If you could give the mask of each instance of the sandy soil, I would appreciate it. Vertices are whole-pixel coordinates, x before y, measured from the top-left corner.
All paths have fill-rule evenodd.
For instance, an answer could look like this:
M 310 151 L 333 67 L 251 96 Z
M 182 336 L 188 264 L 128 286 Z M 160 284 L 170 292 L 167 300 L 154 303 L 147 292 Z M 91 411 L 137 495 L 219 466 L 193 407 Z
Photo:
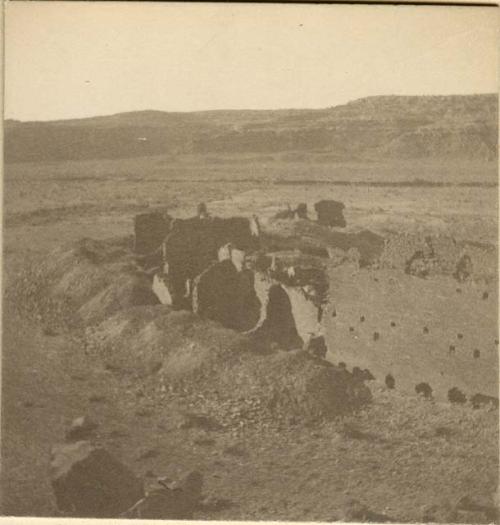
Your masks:
M 355 497 L 373 510 L 403 521 L 420 521 L 427 507 L 435 504 L 440 511 L 438 521 L 447 521 L 451 507 L 465 494 L 491 501 L 498 484 L 498 411 L 428 401 L 372 383 L 373 404 L 358 414 L 314 427 L 297 425 L 258 431 L 251 428 L 239 431 L 177 428 L 174 415 L 181 409 L 189 409 L 189 399 L 167 397 L 159 403 L 157 395 L 150 395 L 155 380 L 140 382 L 108 370 L 65 335 L 45 335 L 41 326 L 18 315 L 14 304 L 5 301 L 3 314 L 2 449 L 2 513 L 9 515 L 57 515 L 48 477 L 49 447 L 63 439 L 65 429 L 73 418 L 86 414 L 99 423 L 98 441 L 149 484 L 160 474 L 174 478 L 194 467 L 205 475 L 204 493 L 228 500 L 227 508 L 195 516 L 202 519 L 341 520 L 347 500 Z M 488 240 L 496 239 L 496 188 L 410 188 L 262 186 L 244 182 L 237 184 L 179 182 L 174 183 L 131 181 L 111 177 L 105 181 L 43 181 L 17 176 L 6 180 L 6 209 L 4 237 L 4 286 L 8 286 L 25 260 L 36 258 L 63 242 L 83 237 L 102 238 L 130 233 L 134 212 L 158 205 L 171 206 L 178 214 L 189 213 L 199 200 L 206 200 L 215 214 L 244 213 L 257 209 L 268 215 L 288 201 L 292 203 L 330 197 L 345 201 L 348 210 L 346 216 L 353 227 L 372 227 L 379 232 L 423 226 L 451 232 L 460 237 Z

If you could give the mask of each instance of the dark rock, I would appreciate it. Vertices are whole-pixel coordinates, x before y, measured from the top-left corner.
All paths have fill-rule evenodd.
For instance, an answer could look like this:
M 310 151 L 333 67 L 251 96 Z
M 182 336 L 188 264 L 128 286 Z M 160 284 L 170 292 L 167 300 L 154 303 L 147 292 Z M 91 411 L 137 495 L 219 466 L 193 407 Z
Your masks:
M 459 282 L 463 282 L 470 278 L 473 272 L 472 259 L 466 254 L 464 254 L 457 263 L 455 271 L 453 275 Z
M 317 357 L 321 358 L 325 358 L 328 350 L 326 344 L 325 340 L 323 336 L 317 336 L 315 337 L 311 337 L 305 346 L 305 350 Z
M 375 380 L 375 378 L 372 373 L 371 373 L 369 369 L 364 369 L 363 372 L 363 378 L 366 382 L 367 381 Z
M 457 387 L 454 387 L 448 391 L 448 400 L 453 403 L 463 404 L 465 403 L 467 399 L 463 392 L 458 389 Z
M 308 213 L 307 204 L 305 203 L 299 203 L 296 209 L 295 213 L 298 218 L 303 219 L 308 219 Z
M 94 431 L 98 426 L 96 423 L 86 416 L 82 416 L 73 420 L 72 424 L 66 432 L 66 441 L 71 442 L 85 440 L 90 438 Z
M 488 299 L 489 295 L 488 292 L 484 292 L 482 296 L 483 301 L 484 300 Z
M 380 336 L 381 335 L 377 332 L 374 332 L 373 335 L 373 340 L 375 341 L 379 340 Z
M 428 326 L 427 328 L 426 325 L 423 329 L 423 333 L 426 334 L 430 333 L 429 332 Z
M 346 227 L 346 222 L 343 213 L 345 207 L 342 202 L 331 200 L 323 200 L 315 203 L 314 207 L 318 217 L 318 223 L 326 226 L 341 227 Z
M 59 510 L 71 516 L 78 517 L 111 518 L 116 517 L 129 508 L 144 496 L 143 486 L 134 474 L 102 448 L 97 448 L 87 441 L 81 441 L 74 443 L 53 446 L 50 470 L 52 485 Z
M 473 408 L 480 408 L 481 406 L 485 406 L 490 405 L 496 408 L 500 407 L 499 406 L 499 402 L 498 398 L 478 393 L 472 396 L 470 400 Z
M 388 389 L 393 389 L 395 388 L 395 379 L 391 374 L 387 374 L 385 379 L 385 383 Z
M 425 382 L 421 382 L 415 386 L 415 390 L 417 394 L 419 394 L 423 395 L 423 397 L 427 398 L 431 398 L 432 396 L 432 389 L 429 384 Z

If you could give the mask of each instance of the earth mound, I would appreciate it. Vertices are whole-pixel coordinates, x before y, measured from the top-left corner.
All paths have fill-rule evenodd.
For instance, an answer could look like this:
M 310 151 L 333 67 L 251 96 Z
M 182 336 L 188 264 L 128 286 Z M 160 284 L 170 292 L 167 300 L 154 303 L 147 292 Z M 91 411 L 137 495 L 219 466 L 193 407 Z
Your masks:
M 370 391 L 359 378 L 301 349 L 302 341 L 283 347 L 275 339 L 263 337 L 262 331 L 239 332 L 190 311 L 176 310 L 169 306 L 160 304 L 151 290 L 151 277 L 137 269 L 131 257 L 127 239 L 112 239 L 106 242 L 84 239 L 53 252 L 48 258 L 31 265 L 18 284 L 17 292 L 25 295 L 27 306 L 45 323 L 64 327 L 84 346 L 87 354 L 112 372 L 148 383 L 160 402 L 162 391 L 180 391 L 191 399 L 193 406 L 230 426 L 234 411 L 248 415 L 248 424 L 281 421 L 327 419 L 353 411 L 371 400 Z
M 98 322 L 124 308 L 133 306 L 159 304 L 158 298 L 152 293 L 149 278 L 137 268 L 129 249 L 130 239 L 127 237 L 98 241 L 86 238 L 63 246 L 55 250 L 42 260 L 31 261 L 23 270 L 20 276 L 7 293 L 17 296 L 18 302 L 25 311 L 48 325 L 64 329 L 80 327 Z
M 329 419 L 356 410 L 371 400 L 371 393 L 364 383 L 351 374 L 301 350 L 285 351 L 268 347 L 260 338 L 238 333 L 186 311 L 172 311 L 166 306 L 127 308 L 86 331 L 87 350 L 103 361 L 108 369 L 149 380 L 157 396 L 166 391 L 182 391 L 185 396 L 192 397 L 196 408 L 227 425 L 231 425 L 231 416 L 236 411 L 247 418 L 248 424 L 277 421 Z

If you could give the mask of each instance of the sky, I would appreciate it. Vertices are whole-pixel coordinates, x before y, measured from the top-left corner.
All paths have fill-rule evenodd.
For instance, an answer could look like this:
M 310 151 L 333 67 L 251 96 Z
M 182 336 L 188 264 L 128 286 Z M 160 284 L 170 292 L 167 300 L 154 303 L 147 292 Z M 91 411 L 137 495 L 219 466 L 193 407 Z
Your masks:
M 459 94 L 498 92 L 498 9 L 482 7 L 256 4 L 72 2 L 12 2 L 5 5 L 5 117 L 26 121 L 74 118 L 148 109 L 180 111 L 219 109 L 321 108 L 333 106 L 366 96 L 390 94 L 410 95 Z

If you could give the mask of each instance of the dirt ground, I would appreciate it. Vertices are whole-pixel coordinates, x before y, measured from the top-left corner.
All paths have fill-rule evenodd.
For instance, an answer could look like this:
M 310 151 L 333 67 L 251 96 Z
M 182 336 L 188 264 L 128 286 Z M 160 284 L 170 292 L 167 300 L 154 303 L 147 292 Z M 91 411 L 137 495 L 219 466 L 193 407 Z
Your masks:
M 155 387 L 153 379 L 142 382 L 110 371 L 65 334 L 47 335 L 40 324 L 20 316 L 14 303 L 3 301 L 2 386 L 2 514 L 7 515 L 53 516 L 57 514 L 48 476 L 50 446 L 61 441 L 68 424 L 75 418 L 87 414 L 99 424 L 97 440 L 150 485 L 160 475 L 176 478 L 194 467 L 204 474 L 204 493 L 228 501 L 222 509 L 202 512 L 195 518 L 324 521 L 343 519 L 346 502 L 353 497 L 373 510 L 406 522 L 421 521 L 427 509 L 435 505 L 436 521 L 449 522 L 452 507 L 464 494 L 491 503 L 498 488 L 498 410 L 484 408 L 476 410 L 439 401 L 428 401 L 372 382 L 373 403 L 359 413 L 315 426 L 270 426 L 267 430 L 179 428 L 174 417 L 180 409 L 189 410 L 189 398 L 149 395 Z M 345 201 L 348 228 L 369 228 L 378 232 L 428 230 L 451 233 L 458 238 L 497 243 L 497 188 L 456 186 L 430 187 L 353 186 L 270 184 L 274 173 L 259 165 L 260 182 L 251 181 L 252 166 L 239 171 L 240 182 L 196 182 L 196 173 L 183 180 L 165 182 L 160 173 L 150 170 L 136 180 L 114 163 L 104 164 L 106 176 L 84 164 L 77 166 L 64 163 L 34 167 L 18 165 L 7 171 L 5 183 L 4 289 L 16 278 L 25 260 L 35 260 L 60 244 L 83 237 L 100 238 L 130 234 L 135 212 L 163 205 L 179 216 L 191 214 L 198 201 L 205 200 L 213 214 L 257 213 L 267 217 L 286 203 L 313 202 L 323 197 Z M 140 171 L 141 165 L 136 160 L 133 169 Z M 378 177 L 383 179 L 383 170 L 378 166 Z M 395 178 L 393 168 L 386 178 Z M 90 172 L 92 179 L 81 178 Z

